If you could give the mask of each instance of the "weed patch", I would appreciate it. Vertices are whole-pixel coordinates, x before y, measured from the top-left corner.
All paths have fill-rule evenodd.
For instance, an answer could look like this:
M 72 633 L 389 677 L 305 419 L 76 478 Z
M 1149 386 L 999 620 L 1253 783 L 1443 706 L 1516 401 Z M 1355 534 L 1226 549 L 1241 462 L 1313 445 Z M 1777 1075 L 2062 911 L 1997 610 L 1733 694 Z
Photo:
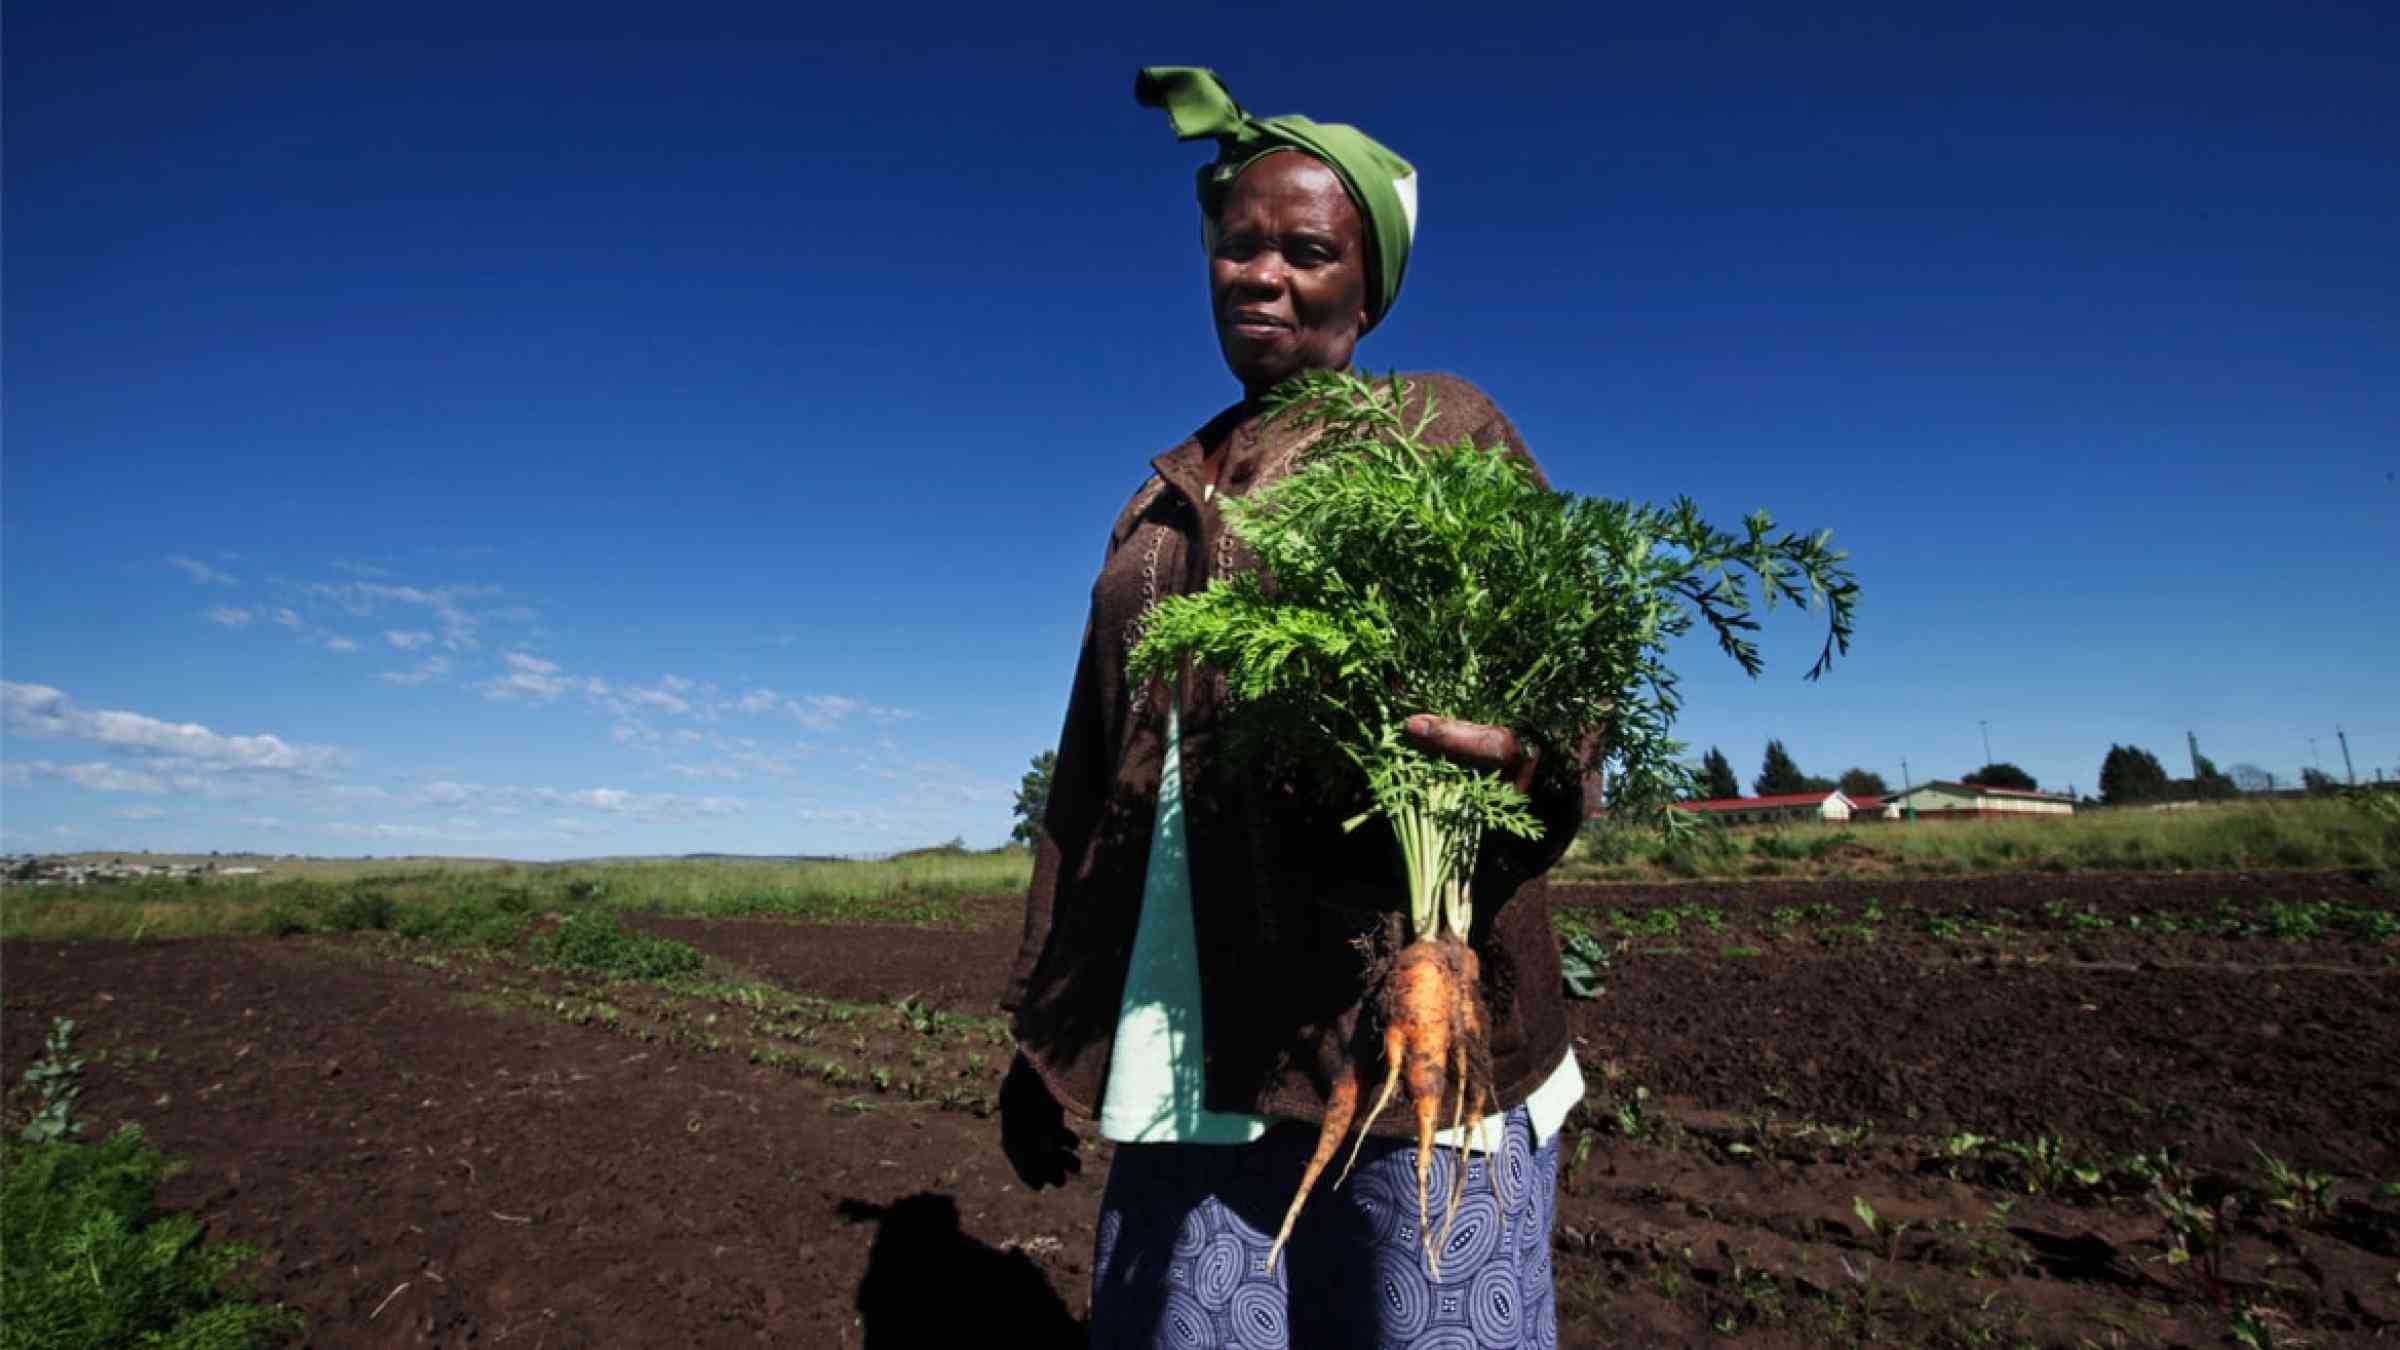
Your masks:
M 570 914 L 556 931 L 536 942 L 538 957 L 551 963 L 627 979 L 656 980 L 696 971 L 706 962 L 703 953 L 690 945 L 625 928 L 617 916 L 588 912 Z

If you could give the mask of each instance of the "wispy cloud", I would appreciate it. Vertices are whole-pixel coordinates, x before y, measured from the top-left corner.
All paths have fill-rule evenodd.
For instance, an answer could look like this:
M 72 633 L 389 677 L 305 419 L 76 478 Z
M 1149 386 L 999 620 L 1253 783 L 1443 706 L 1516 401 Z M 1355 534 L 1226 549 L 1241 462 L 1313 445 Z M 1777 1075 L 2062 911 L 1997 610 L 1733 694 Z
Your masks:
M 404 799 L 410 805 L 511 816 L 539 809 L 578 808 L 606 815 L 647 822 L 669 822 L 742 814 L 749 808 L 741 800 L 723 796 L 700 796 L 671 792 L 642 792 L 607 786 L 573 789 L 528 786 L 465 783 L 451 780 L 436 780 L 420 785 Z
M 386 630 L 383 635 L 387 642 L 393 647 L 404 651 L 413 650 L 433 641 L 433 633 L 421 630 Z
M 238 578 L 215 568 L 204 562 L 182 555 L 172 555 L 166 560 L 169 564 L 185 572 L 194 583 L 203 584 L 233 585 L 238 583 Z
M 144 755 L 167 756 L 215 767 L 309 775 L 331 768 L 344 760 L 340 751 L 329 746 L 292 743 L 272 734 L 224 735 L 196 723 L 173 723 L 130 711 L 83 709 L 58 689 L 36 685 L 0 681 L 0 722 L 11 735 L 73 739 Z
M 447 657 L 436 654 L 422 659 L 413 667 L 403 671 L 385 671 L 380 673 L 379 678 L 392 684 L 404 686 L 420 686 L 446 677 L 451 669 L 451 662 Z
M 500 594 L 500 588 L 492 585 L 461 585 L 424 588 L 367 581 L 339 583 L 316 583 L 309 587 L 310 592 L 340 605 L 352 614 L 365 617 L 385 605 L 411 606 L 428 610 L 444 646 L 454 651 L 478 648 L 480 617 L 469 608 L 470 601 Z
M 239 627 L 248 625 L 254 616 L 250 610 L 231 606 L 217 606 L 205 612 L 205 617 L 214 623 L 229 627 Z
M 789 716 L 811 732 L 827 733 L 859 717 L 885 722 L 910 720 L 915 715 L 908 710 L 869 704 L 857 699 L 837 694 L 787 695 L 769 687 L 755 687 L 736 698 L 724 701 L 719 705 L 725 710 L 749 715 L 778 714 Z
M 339 653 L 353 653 L 360 650 L 360 644 L 351 638 L 336 635 L 324 639 L 324 645 L 327 650 Z
M 546 702 L 557 698 L 569 689 L 570 681 L 562 676 L 560 666 L 556 663 L 521 652 L 510 652 L 503 655 L 508 672 L 485 683 L 483 689 L 486 697 L 502 700 L 523 696 Z
M 10 782 L 23 783 L 37 777 L 66 781 L 93 791 L 116 792 L 164 793 L 169 790 L 168 780 L 160 775 L 96 761 L 72 764 L 63 764 L 48 760 L 10 761 L 1 777 Z

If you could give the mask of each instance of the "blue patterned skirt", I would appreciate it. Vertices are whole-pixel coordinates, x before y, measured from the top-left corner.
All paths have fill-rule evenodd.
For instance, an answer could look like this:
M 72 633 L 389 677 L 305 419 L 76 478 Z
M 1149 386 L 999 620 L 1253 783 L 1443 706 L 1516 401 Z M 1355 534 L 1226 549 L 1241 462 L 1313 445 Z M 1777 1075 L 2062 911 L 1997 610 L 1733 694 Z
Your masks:
M 1526 1346 L 1552 1350 L 1557 1339 L 1550 1245 L 1558 1161 L 1557 1137 L 1537 1147 L 1523 1106 L 1507 1113 L 1504 1145 L 1493 1155 L 1436 1150 L 1428 1224 L 1438 1237 L 1448 1211 L 1447 1192 L 1463 1155 L 1468 1172 L 1465 1193 L 1443 1246 L 1438 1282 L 1428 1275 L 1417 1222 L 1414 1145 L 1369 1138 L 1348 1181 L 1332 1189 L 1349 1144 L 1319 1180 L 1274 1273 L 1264 1270 L 1266 1256 L 1315 1141 L 1313 1126 L 1280 1125 L 1249 1145 L 1131 1144 L 1118 1146 L 1102 1200 L 1094 1267 L 1090 1344 L 1097 1350 L 1372 1347 L 1378 1350 L 1467 1350 Z

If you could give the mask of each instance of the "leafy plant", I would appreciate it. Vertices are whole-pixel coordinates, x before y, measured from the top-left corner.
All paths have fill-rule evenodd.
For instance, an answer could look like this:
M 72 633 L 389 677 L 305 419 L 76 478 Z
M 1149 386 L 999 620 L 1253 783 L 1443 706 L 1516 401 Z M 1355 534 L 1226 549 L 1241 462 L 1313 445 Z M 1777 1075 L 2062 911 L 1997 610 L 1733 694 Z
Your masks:
M 1896 1221 L 1882 1218 L 1864 1197 L 1854 1195 L 1852 1205 L 1853 1214 L 1859 1218 L 1869 1235 L 1882 1239 L 1885 1247 L 1885 1257 L 1887 1261 L 1895 1258 L 1900 1237 L 1913 1225 L 1906 1221 Z
M 27 1069 L 20 1082 L 35 1093 L 38 1098 L 29 1121 L 20 1132 L 20 1138 L 36 1144 L 65 1140 L 82 1129 L 72 1118 L 73 1105 L 81 1090 L 79 1079 L 86 1061 L 72 1056 L 72 1042 L 77 1023 L 71 1018 L 55 1016 L 41 1057 Z
M 242 1244 L 205 1244 L 200 1222 L 188 1214 L 157 1214 L 155 1189 L 175 1166 L 147 1146 L 138 1127 L 129 1123 L 103 1141 L 83 1145 L 63 1138 L 5 1145 L 5 1179 L 0 1181 L 0 1212 L 7 1213 L 7 1241 L 0 1249 L 0 1350 L 43 1350 L 65 1346 L 140 1346 L 174 1350 L 235 1350 L 267 1343 L 299 1324 L 295 1313 L 250 1302 L 246 1290 L 228 1278 L 256 1254 Z
M 1637 1085 L 1630 1096 L 1619 1100 L 1612 1109 L 1611 1119 L 1617 1133 L 1627 1139 L 1646 1140 L 1655 1139 L 1661 1130 L 1660 1120 L 1649 1111 L 1649 1094 L 1646 1087 Z
M 2260 1163 L 2262 1193 L 2269 1207 L 2294 1217 L 2304 1224 L 2320 1221 L 2332 1212 L 2336 1177 L 2328 1172 L 2295 1169 L 2253 1143 L 2252 1148 Z
M 1596 999 L 1606 991 L 1606 973 L 1624 950 L 1625 943 L 1605 944 L 1593 933 L 1581 931 L 1567 935 L 1561 944 L 1560 959 L 1563 980 L 1568 996 L 1580 999 Z
M 660 979 L 697 970 L 706 962 L 703 953 L 687 944 L 627 929 L 616 916 L 587 911 L 569 914 L 556 931 L 536 944 L 542 958 L 558 965 L 582 968 L 626 979 Z

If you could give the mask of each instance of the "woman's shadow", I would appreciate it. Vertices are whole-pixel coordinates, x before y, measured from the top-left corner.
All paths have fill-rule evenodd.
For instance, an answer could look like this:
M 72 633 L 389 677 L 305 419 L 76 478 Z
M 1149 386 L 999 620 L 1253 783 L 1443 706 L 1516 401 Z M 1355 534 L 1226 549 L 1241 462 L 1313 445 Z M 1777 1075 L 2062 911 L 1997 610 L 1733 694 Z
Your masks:
M 879 1224 L 856 1300 L 864 1330 L 864 1350 L 909 1350 L 1001 1340 L 1040 1349 L 1084 1346 L 1087 1336 L 1038 1264 L 1021 1251 L 996 1249 L 962 1232 L 956 1201 L 948 1195 L 920 1191 L 883 1206 L 852 1198 L 841 1201 L 836 1210 L 850 1221 Z

